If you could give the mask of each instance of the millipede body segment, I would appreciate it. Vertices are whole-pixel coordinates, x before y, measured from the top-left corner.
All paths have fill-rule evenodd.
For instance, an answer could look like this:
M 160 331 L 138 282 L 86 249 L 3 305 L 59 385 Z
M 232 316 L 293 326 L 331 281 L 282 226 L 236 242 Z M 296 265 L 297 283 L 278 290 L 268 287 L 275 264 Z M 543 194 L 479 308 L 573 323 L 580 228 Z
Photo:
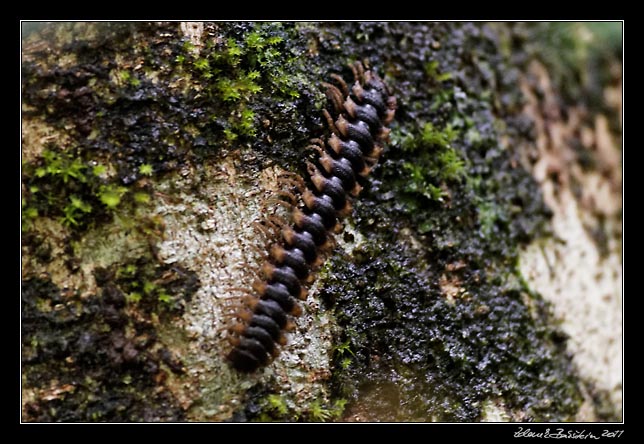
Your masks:
M 296 300 L 306 298 L 306 285 L 312 282 L 312 272 L 321 265 L 324 255 L 331 249 L 333 232 L 340 229 L 339 221 L 351 211 L 351 199 L 360 193 L 359 178 L 365 177 L 377 162 L 390 132 L 386 126 L 394 117 L 396 101 L 383 81 L 374 71 L 366 70 L 363 64 L 359 62 L 351 66 L 356 81 L 350 87 L 339 75 L 332 75 L 335 84 L 325 83 L 326 94 L 332 106 L 333 117 L 328 111 L 324 112 L 331 134 L 328 140 L 313 139 L 313 146 L 320 154 L 316 163 L 308 163 L 307 168 L 312 185 L 302 191 L 303 209 L 293 209 L 293 225 L 283 229 L 280 241 L 271 248 L 268 261 L 262 269 L 266 279 L 253 285 L 254 295 L 247 301 L 248 308 L 238 313 L 239 323 L 231 328 L 233 348 L 227 356 L 229 363 L 240 372 L 252 372 L 265 365 L 278 353 L 277 344 L 285 345 L 284 331 L 293 327 L 287 316 L 299 316 L 301 309 Z

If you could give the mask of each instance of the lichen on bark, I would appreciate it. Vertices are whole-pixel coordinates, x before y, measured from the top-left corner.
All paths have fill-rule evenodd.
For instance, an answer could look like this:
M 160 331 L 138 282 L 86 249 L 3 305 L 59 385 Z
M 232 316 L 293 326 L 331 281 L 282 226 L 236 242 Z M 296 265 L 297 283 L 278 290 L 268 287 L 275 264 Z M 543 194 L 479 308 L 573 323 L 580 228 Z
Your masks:
M 551 25 L 492 23 L 175 23 L 52 23 L 23 32 L 22 412 L 24 421 L 362 421 L 476 421 L 493 419 L 522 421 L 616 420 L 621 418 L 621 264 L 620 45 L 602 47 L 591 39 L 615 28 L 570 27 L 570 40 L 555 38 L 562 29 Z M 271 238 L 255 228 L 272 208 L 282 173 L 304 174 L 308 139 L 325 135 L 321 110 L 326 102 L 320 85 L 333 71 L 350 78 L 347 62 L 365 59 L 391 84 L 399 104 L 388 147 L 309 294 L 303 313 L 278 359 L 254 376 L 237 375 L 224 363 L 226 314 L 242 299 L 234 287 L 250 287 Z M 581 251 L 587 256 L 564 277 L 561 255 Z M 599 293 L 582 289 L 583 277 L 604 267 L 612 270 L 597 277 Z M 585 331 L 573 316 L 590 321 L 603 312 L 608 325 Z M 606 66 L 597 76 L 580 76 L 584 66 Z M 592 348 L 600 343 L 607 352 L 599 357 Z M 584 312 L 576 299 L 593 305 Z

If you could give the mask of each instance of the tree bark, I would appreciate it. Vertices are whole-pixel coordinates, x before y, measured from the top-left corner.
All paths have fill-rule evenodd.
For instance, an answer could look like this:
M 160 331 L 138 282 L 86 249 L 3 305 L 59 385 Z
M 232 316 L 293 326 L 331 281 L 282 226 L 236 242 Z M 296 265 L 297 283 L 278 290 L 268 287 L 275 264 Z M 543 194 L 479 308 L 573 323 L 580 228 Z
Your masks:
M 421 23 L 70 23 L 22 24 L 22 421 L 622 421 L 622 270 L 621 29 L 620 24 Z M 335 72 L 350 80 L 349 62 L 363 60 L 385 79 L 399 102 L 388 145 L 357 199 L 331 254 L 316 276 L 286 344 L 272 363 L 251 376 L 237 373 L 226 364 L 227 330 L 252 285 L 277 234 L 266 221 L 271 215 L 288 219 L 288 208 L 276 203 L 280 192 L 299 193 L 285 177 L 306 176 L 306 161 L 314 158 L 309 139 L 328 136 L 322 110 L 327 105 L 322 84 Z

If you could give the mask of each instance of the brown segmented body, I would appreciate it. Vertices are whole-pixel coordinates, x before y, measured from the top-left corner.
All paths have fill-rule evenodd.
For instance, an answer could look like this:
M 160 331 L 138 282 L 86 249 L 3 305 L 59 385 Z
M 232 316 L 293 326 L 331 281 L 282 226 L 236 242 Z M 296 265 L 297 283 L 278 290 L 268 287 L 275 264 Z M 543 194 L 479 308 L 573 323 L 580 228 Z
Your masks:
M 232 328 L 233 349 L 227 355 L 228 362 L 240 372 L 252 372 L 268 364 L 278 352 L 277 344 L 285 344 L 283 331 L 291 327 L 287 315 L 298 316 L 302 312 L 296 300 L 306 298 L 306 286 L 312 282 L 312 272 L 321 265 L 325 253 L 329 251 L 333 234 L 339 228 L 339 221 L 351 211 L 351 201 L 362 190 L 357 177 L 365 177 L 377 162 L 389 132 L 386 126 L 394 117 L 396 103 L 387 86 L 374 71 L 365 69 L 361 62 L 351 66 L 356 82 L 350 87 L 338 75 L 331 75 L 338 85 L 326 84 L 326 93 L 335 111 L 335 117 L 324 111 L 331 134 L 328 141 L 316 139 L 313 146 L 319 153 L 317 164 L 308 163 L 307 168 L 312 186 L 302 192 L 303 208 L 293 210 L 293 225 L 284 229 L 279 242 L 271 248 L 268 261 L 262 268 L 267 280 L 253 284 L 255 295 L 248 303 L 248 309 L 238 313 L 239 323 Z

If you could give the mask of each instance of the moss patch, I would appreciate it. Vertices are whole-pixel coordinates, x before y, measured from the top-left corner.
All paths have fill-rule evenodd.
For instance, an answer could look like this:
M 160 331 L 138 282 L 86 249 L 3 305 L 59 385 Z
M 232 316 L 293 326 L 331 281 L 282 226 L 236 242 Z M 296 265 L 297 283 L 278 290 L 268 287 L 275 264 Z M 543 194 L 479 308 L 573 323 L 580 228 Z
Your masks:
M 117 209 L 123 200 L 147 201 L 140 188 L 150 183 L 146 179 L 202 161 L 204 157 L 217 157 L 252 141 L 259 161 L 266 162 L 267 153 L 291 163 L 306 142 L 309 130 L 319 119 L 312 110 L 319 105 L 322 94 L 304 80 L 297 35 L 281 24 L 226 23 L 210 24 L 204 33 L 202 47 L 197 51 L 191 41 L 175 37 L 180 24 L 112 23 L 60 23 L 44 27 L 27 38 L 23 66 L 23 115 L 26 120 L 37 120 L 66 135 L 69 144 L 42 143 L 39 156 L 30 156 L 23 169 L 23 227 L 28 230 L 31 220 L 40 216 L 57 217 L 75 231 L 84 231 L 90 222 L 96 225 L 110 220 L 110 211 Z M 48 41 L 50 52 L 74 57 L 55 57 L 33 42 Z M 280 107 L 272 106 L 272 100 L 280 100 Z

